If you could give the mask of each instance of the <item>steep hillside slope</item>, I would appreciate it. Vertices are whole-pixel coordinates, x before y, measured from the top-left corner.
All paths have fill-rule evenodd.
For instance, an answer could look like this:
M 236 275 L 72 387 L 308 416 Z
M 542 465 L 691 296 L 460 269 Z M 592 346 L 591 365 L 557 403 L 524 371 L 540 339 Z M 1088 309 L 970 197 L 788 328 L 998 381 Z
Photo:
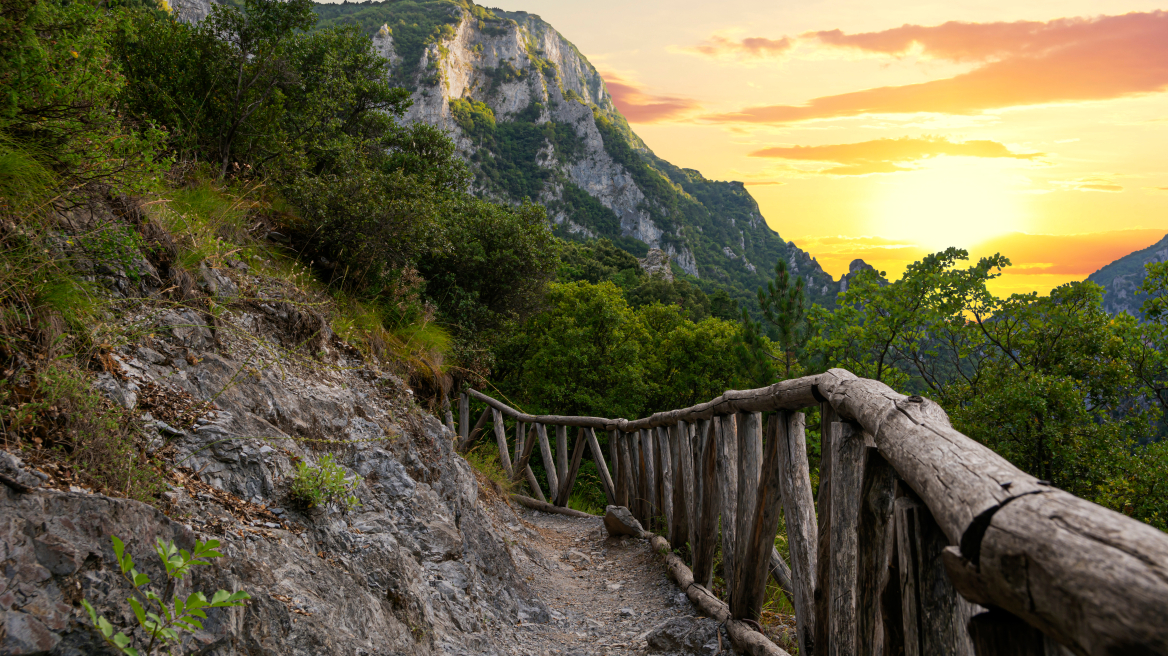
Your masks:
M 1168 261 L 1168 234 L 1163 239 L 1153 245 L 1125 256 L 1103 267 L 1089 276 L 1087 280 L 1097 283 L 1105 289 L 1103 304 L 1105 310 L 1112 314 L 1126 312 L 1138 318 L 1142 318 L 1141 306 L 1145 297 L 1137 291 L 1146 276 L 1144 266 L 1149 263 Z
M 666 251 L 679 271 L 699 279 L 701 287 L 724 287 L 741 300 L 749 300 L 783 257 L 807 280 L 811 298 L 830 305 L 840 286 L 808 255 L 770 229 L 742 183 L 709 181 L 697 171 L 679 168 L 655 156 L 631 130 L 614 104 L 599 73 L 575 47 L 546 22 L 532 14 L 487 9 L 458 0 L 318 5 L 321 26 L 354 21 L 373 36 L 375 47 L 393 62 L 392 79 L 415 92 L 409 117 L 448 129 L 476 173 L 476 193 L 512 202 L 530 199 L 545 205 L 561 236 L 606 237 L 641 258 L 650 247 Z

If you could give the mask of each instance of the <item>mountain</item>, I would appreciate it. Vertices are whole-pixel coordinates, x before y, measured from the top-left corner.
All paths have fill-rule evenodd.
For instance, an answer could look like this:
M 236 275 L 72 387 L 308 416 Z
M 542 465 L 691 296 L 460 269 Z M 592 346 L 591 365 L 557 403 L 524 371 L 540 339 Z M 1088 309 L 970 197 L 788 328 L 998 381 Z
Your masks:
M 1153 245 L 1125 256 L 1107 265 L 1090 275 L 1087 279 L 1104 287 L 1103 308 L 1112 314 L 1126 312 L 1138 318 L 1143 317 L 1140 307 L 1145 299 L 1138 289 L 1146 277 L 1144 266 L 1149 263 L 1156 263 L 1168 261 L 1168 234 L 1163 239 Z
M 354 22 L 373 37 L 374 47 L 391 61 L 391 81 L 412 90 L 414 103 L 406 118 L 430 123 L 448 131 L 475 172 L 475 193 L 512 204 L 528 198 L 545 206 L 557 234 L 568 239 L 607 238 L 639 258 L 657 247 L 669 254 L 676 271 L 709 292 L 721 287 L 749 307 L 755 307 L 755 290 L 766 283 L 780 257 L 806 279 L 809 299 L 831 307 L 842 284 L 826 273 L 812 257 L 771 230 L 742 182 L 711 181 L 695 170 L 681 168 L 655 156 L 617 110 L 601 76 L 577 48 L 537 15 L 486 8 L 461 0 L 389 1 L 316 5 L 321 26 Z

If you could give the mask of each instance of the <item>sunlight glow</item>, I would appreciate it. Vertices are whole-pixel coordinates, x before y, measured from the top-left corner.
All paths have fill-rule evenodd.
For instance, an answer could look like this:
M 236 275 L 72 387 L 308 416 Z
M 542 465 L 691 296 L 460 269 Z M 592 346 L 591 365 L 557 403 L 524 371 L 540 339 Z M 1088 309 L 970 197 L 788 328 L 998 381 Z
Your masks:
M 893 238 L 909 239 L 934 252 L 954 245 L 966 249 L 991 237 L 1026 229 L 1016 174 L 1009 169 L 1017 167 L 968 158 L 939 157 L 930 160 L 919 170 L 885 176 L 876 192 L 870 219 L 872 233 Z

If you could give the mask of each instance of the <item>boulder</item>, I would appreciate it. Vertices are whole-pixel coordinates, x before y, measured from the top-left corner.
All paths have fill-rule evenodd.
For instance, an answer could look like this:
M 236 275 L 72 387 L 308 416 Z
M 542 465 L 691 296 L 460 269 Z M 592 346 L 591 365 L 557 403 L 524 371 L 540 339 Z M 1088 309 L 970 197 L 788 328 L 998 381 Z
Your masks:
M 718 625 L 714 620 L 707 618 L 698 618 L 685 616 L 672 618 L 655 627 L 646 634 L 649 652 L 664 652 L 694 654 L 713 654 L 718 652 Z
M 43 480 L 26 470 L 21 459 L 4 451 L 0 451 L 0 482 L 19 492 L 25 492 L 40 486 Z
M 636 537 L 641 537 L 645 532 L 639 522 L 634 518 L 629 510 L 621 506 L 607 506 L 604 518 L 604 525 L 609 535 L 615 537 L 625 535 Z

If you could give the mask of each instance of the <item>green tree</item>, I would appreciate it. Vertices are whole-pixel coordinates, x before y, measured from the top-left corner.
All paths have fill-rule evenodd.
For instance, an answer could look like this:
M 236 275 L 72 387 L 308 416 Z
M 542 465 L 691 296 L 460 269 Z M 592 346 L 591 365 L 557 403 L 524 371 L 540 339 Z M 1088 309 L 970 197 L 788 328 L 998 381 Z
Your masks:
M 768 283 L 766 291 L 758 288 L 758 301 L 765 319 L 777 329 L 779 343 L 782 349 L 784 364 L 784 377 L 790 378 L 793 360 L 798 357 L 807 339 L 804 281 L 802 277 L 798 277 L 791 283 L 786 261 L 781 259 L 776 262 L 774 279 Z

